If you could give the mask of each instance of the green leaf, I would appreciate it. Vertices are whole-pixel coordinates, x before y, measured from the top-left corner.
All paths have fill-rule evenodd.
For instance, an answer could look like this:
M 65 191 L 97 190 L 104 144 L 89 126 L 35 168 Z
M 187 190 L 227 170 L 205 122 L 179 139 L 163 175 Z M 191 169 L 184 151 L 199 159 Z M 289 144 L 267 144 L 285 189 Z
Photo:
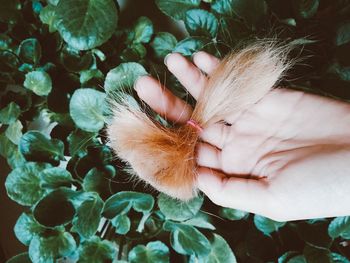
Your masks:
M 23 126 L 21 122 L 21 121 L 18 120 L 13 123 L 9 125 L 5 132 L 6 137 L 12 142 L 17 145 L 19 144 L 20 139 L 22 135 L 22 132 Z
M 31 214 L 30 214 L 23 212 L 17 220 L 17 221 L 14 227 L 14 232 L 18 240 L 22 243 L 27 246 L 29 245 L 34 236 L 39 235 L 45 231 L 45 228 L 38 223 Z
M 206 229 L 215 230 L 215 226 L 210 223 L 209 220 L 210 220 L 208 215 L 200 211 L 192 218 L 182 222 L 184 224 L 192 225 L 193 226 Z
M 273 232 L 277 231 L 277 230 L 282 227 L 287 223 L 285 222 L 278 222 L 265 217 L 259 215 L 255 215 L 254 218 L 254 223 L 257 229 L 259 230 L 266 235 L 268 235 Z
M 201 1 L 199 0 L 155 0 L 156 4 L 161 11 L 167 15 L 177 20 L 182 20 L 186 17 L 185 16 L 186 11 L 195 8 L 199 7 Z
M 350 42 L 350 21 L 349 21 L 342 24 L 337 28 L 336 37 L 336 41 L 335 41 L 337 46 L 340 46 L 345 44 L 349 42 Z
M 116 233 L 122 235 L 124 235 L 128 233 L 130 229 L 131 224 L 130 220 L 127 215 L 123 214 L 119 215 L 118 215 L 111 220 L 112 225 L 116 228 Z
M 224 238 L 217 234 L 214 234 L 214 238 L 212 242 L 211 243 L 211 250 L 209 256 L 207 256 L 207 263 L 236 263 L 237 261 L 234 254 L 232 250 Z
M 17 120 L 21 113 L 21 110 L 19 106 L 14 102 L 10 102 L 8 105 L 0 110 L 0 123 L 5 124 L 11 124 L 15 122 Z
M 65 186 L 69 187 L 72 183 L 73 179 L 71 175 L 66 169 L 59 167 L 52 167 L 44 170 L 40 172 L 40 175 L 39 175 L 41 179 L 40 186 L 43 188 L 51 189 L 55 189 L 61 187 L 61 186 Z
M 50 76 L 46 72 L 42 71 L 33 71 L 26 74 L 24 84 L 23 82 L 24 87 L 34 92 L 36 95 L 41 96 L 46 96 L 51 92 L 52 88 L 52 82 Z
M 18 203 L 24 206 L 30 206 L 34 204 L 44 195 L 45 191 L 40 186 L 40 179 L 39 172 L 51 166 L 43 163 L 38 163 L 28 162 L 22 166 L 15 169 L 7 176 L 5 184 L 8 196 L 13 200 Z
M 56 15 L 55 17 L 56 11 L 56 7 L 50 4 L 41 9 L 39 17 L 42 23 L 48 25 L 49 27 L 49 32 L 52 33 L 56 31 L 57 29 L 55 24 L 56 22 Z
M 197 257 L 205 257 L 209 255 L 211 250 L 211 245 L 207 238 L 200 232 L 195 228 L 189 225 L 179 224 L 173 223 L 169 221 L 166 221 L 163 227 L 166 231 L 171 231 L 171 245 L 174 249 L 177 252 L 184 255 L 191 255 L 193 254 Z
M 139 64 L 134 62 L 130 62 L 128 63 L 122 63 L 118 66 L 109 71 L 107 74 L 104 85 L 106 92 L 122 91 L 125 89 L 132 87 L 134 83 L 137 78 L 143 75 L 147 75 L 148 73 L 147 72 L 142 65 Z
M 38 64 L 41 58 L 41 48 L 40 44 L 38 40 L 34 38 L 30 38 L 22 41 L 19 47 L 19 51 L 18 54 L 21 60 L 25 63 L 34 64 Z
M 149 18 L 142 16 L 144 17 L 141 17 L 136 21 L 134 26 L 128 36 L 129 40 L 130 41 L 134 43 L 148 43 L 150 40 L 153 34 L 153 26 L 152 22 Z
M 74 252 L 76 249 L 76 243 L 73 237 L 70 233 L 66 232 L 59 232 L 51 236 L 45 237 L 35 236 L 32 240 L 29 247 L 29 255 L 31 260 L 36 263 L 55 263 L 57 259 L 62 257 L 67 256 Z
M 102 263 L 109 262 L 115 257 L 117 252 L 116 250 L 116 246 L 111 242 L 107 240 L 103 240 L 103 242 L 98 236 L 94 236 L 88 240 L 86 240 L 80 245 L 78 250 L 79 254 L 79 259 L 77 263 Z
M 319 0 L 293 0 L 293 5 L 296 16 L 300 18 L 306 19 L 310 18 L 315 15 L 318 9 L 319 5 Z
M 150 44 L 154 51 L 155 56 L 158 58 L 163 59 L 167 54 L 172 52 L 172 51 L 175 47 L 177 43 L 177 40 L 174 35 L 171 34 L 167 32 L 158 32 Z
M 83 88 L 75 90 L 70 101 L 70 113 L 73 120 L 76 125 L 81 129 L 88 132 L 98 132 L 104 126 L 105 120 L 104 114 L 106 109 L 106 105 L 105 100 L 106 96 L 105 93 L 89 88 Z
M 77 129 L 71 133 L 70 134 L 67 138 L 67 140 L 69 144 L 69 152 L 71 156 L 73 156 L 77 154 L 83 154 L 87 152 L 86 148 L 89 146 L 94 145 L 96 142 L 96 138 L 97 134 L 95 133 L 88 132 L 78 129 Z
M 64 189 L 60 188 L 51 192 L 38 202 L 34 208 L 33 214 L 35 219 L 41 224 L 48 227 L 53 227 L 63 225 L 71 222 L 75 213 L 75 209 L 73 205 L 69 200 L 70 196 Z
M 192 218 L 197 214 L 201 207 L 203 203 L 203 197 L 196 197 L 186 202 L 183 202 L 176 199 L 170 197 L 162 193 L 161 193 L 158 198 L 158 205 L 160 209 L 160 210 L 165 216 L 168 219 L 179 221 L 183 221 Z
M 211 38 L 215 38 L 217 34 L 218 30 L 218 21 L 215 16 L 207 11 L 200 9 L 193 9 L 186 12 L 185 21 L 186 28 L 189 33 L 193 36 L 203 36 Z
M 300 253 L 296 251 L 288 251 L 278 258 L 278 263 L 290 263 L 292 258 L 295 258 L 297 256 L 301 256 L 299 255 Z M 306 263 L 303 258 L 303 262 L 301 259 L 300 263 Z M 294 263 L 296 263 L 295 261 Z
M 339 254 L 335 253 L 331 253 L 333 262 L 336 263 L 350 263 L 350 260 L 343 256 Z
M 8 263 L 32 263 L 32 261 L 30 260 L 28 252 L 24 252 L 26 253 L 22 253 L 12 257 L 12 258 L 5 262 Z
M 143 46 L 145 45 L 138 43 L 136 43 L 129 46 L 125 49 L 124 49 L 120 55 L 120 58 L 123 62 L 138 61 L 142 59 L 146 56 L 147 52 L 147 49 Z
M 80 83 L 82 84 L 86 83 L 91 80 L 94 79 L 102 80 L 104 77 L 103 73 L 100 70 L 96 69 L 90 69 L 88 70 L 84 70 L 80 72 Z
M 12 169 L 22 166 L 26 161 L 23 156 L 20 152 L 17 145 L 10 141 L 5 134 L 0 134 L 0 155 L 7 159 L 7 161 L 9 165 Z
M 101 215 L 103 207 L 103 202 L 101 198 L 96 194 L 92 194 L 90 198 L 82 203 L 77 210 L 76 215 L 73 221 L 73 225 L 80 236 L 86 239 L 90 238 L 91 236 L 95 235 L 99 225 L 101 219 Z
M 50 139 L 40 132 L 38 131 L 27 131 L 21 138 L 19 144 L 19 150 L 28 161 L 48 162 L 52 162 L 56 163 L 60 160 L 64 160 L 64 146 L 63 142 L 57 139 Z
M 111 169 L 98 169 L 95 167 L 90 170 L 89 171 L 85 176 L 83 182 L 83 189 L 86 191 L 96 192 L 103 198 L 107 198 L 109 197 L 111 193 L 110 186 L 110 179 L 115 171 L 115 169 L 112 165 L 107 167 Z
M 194 53 L 202 49 L 209 40 L 205 38 L 197 37 L 189 37 L 177 43 L 177 44 L 173 51 L 174 52 L 180 53 L 185 56 L 190 56 Z
M 330 224 L 329 223 L 328 232 L 329 236 L 333 238 L 341 237 L 345 239 L 349 239 L 350 241 L 350 216 L 345 216 L 343 217 L 338 217 L 332 220 Z
M 318 248 L 308 245 L 306 245 L 303 252 L 307 263 L 333 263 L 331 252 L 327 249 L 322 248 Z
M 69 71 L 76 72 L 78 72 L 89 69 L 93 63 L 94 58 L 91 52 L 86 52 L 82 54 L 81 53 L 83 52 L 79 51 L 68 46 L 64 48 L 60 54 L 60 61 L 65 68 Z
M 163 242 L 159 241 L 155 241 L 153 242 L 149 242 L 146 246 L 142 245 L 138 245 L 136 246 L 129 252 L 128 259 L 130 263 L 137 263 L 141 262 L 148 263 L 154 263 L 152 262 L 163 263 L 170 262 L 169 255 L 169 249 Z
M 219 213 L 220 215 L 221 216 L 227 219 L 232 220 L 239 220 L 246 219 L 249 215 L 249 213 L 241 210 L 239 210 L 228 208 L 222 208 Z
M 20 63 L 20 62 L 17 56 L 12 52 L 8 51 L 4 51 L 0 50 L 0 72 L 11 72 L 11 73 L 19 67 Z
M 56 26 L 63 39 L 71 46 L 79 50 L 87 50 L 99 46 L 107 41 L 111 37 L 117 26 L 118 14 L 116 4 L 113 0 L 75 0 L 73 9 L 70 0 L 60 0 L 56 8 Z
M 152 196 L 148 194 L 136 192 L 127 191 L 123 191 L 115 194 L 106 200 L 103 213 L 104 216 L 110 219 L 114 218 L 117 214 L 125 214 L 129 211 L 131 207 L 138 212 L 150 212 L 154 205 L 154 200 Z

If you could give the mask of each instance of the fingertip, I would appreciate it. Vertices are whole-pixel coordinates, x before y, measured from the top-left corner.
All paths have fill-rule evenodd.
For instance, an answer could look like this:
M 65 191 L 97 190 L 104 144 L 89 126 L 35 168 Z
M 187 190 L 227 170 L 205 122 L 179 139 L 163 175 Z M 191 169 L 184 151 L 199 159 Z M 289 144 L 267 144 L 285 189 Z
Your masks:
M 171 71 L 181 67 L 183 63 L 184 62 L 186 61 L 185 57 L 180 54 L 181 53 L 174 52 L 167 55 L 164 60 L 164 63 L 168 68 Z
M 195 65 L 201 69 L 203 71 L 208 74 L 210 74 L 215 70 L 218 65 L 220 61 L 219 59 L 214 56 L 211 55 L 206 52 L 202 51 L 197 51 L 199 52 L 194 53 L 192 59 Z
M 197 182 L 197 187 L 203 192 L 208 195 L 211 195 L 216 192 L 219 192 L 224 182 L 224 176 L 217 172 L 215 172 L 211 169 L 203 167 L 199 167 L 197 173 L 198 171 Z

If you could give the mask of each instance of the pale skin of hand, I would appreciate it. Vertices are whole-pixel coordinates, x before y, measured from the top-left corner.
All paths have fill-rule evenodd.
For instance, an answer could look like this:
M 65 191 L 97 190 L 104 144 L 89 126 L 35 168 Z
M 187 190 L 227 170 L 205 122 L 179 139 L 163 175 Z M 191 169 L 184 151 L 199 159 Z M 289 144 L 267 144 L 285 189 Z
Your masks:
M 350 104 L 328 98 L 287 89 L 274 89 L 258 102 L 245 111 L 235 115 L 233 125 L 216 124 L 206 128 L 199 134 L 203 142 L 198 144 L 197 151 L 198 176 L 197 183 L 199 189 L 218 205 L 259 214 L 278 221 L 285 221 L 350 215 Z M 168 68 L 191 94 L 196 99 L 210 77 L 211 73 L 219 63 L 218 59 L 204 52 L 198 52 L 193 57 L 193 63 L 176 52 L 166 57 L 166 63 Z M 175 96 L 151 76 L 143 76 L 136 82 L 135 88 L 139 96 L 157 112 L 173 122 L 185 123 L 190 117 L 193 108 Z M 259 180 L 251 179 L 253 177 L 267 177 Z

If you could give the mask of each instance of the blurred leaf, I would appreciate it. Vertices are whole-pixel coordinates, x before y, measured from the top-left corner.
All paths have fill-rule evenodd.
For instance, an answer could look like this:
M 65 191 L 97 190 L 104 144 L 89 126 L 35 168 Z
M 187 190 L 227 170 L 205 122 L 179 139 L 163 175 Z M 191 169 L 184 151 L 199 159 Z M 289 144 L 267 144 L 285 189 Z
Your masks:
M 88 132 L 98 132 L 104 126 L 105 120 L 104 114 L 106 107 L 105 100 L 106 96 L 105 93 L 89 88 L 84 88 L 75 90 L 70 101 L 70 113 L 73 120 L 76 125 L 81 129 Z
M 349 239 L 350 241 L 350 216 L 345 216 L 343 217 L 338 217 L 332 220 L 330 224 L 329 223 L 328 232 L 329 236 L 333 238 L 341 237 L 345 239 Z
M 278 263 L 288 263 L 292 262 L 296 263 L 299 262 L 299 261 L 291 259 L 298 257 L 300 253 L 296 251 L 289 251 L 287 252 L 286 252 L 281 256 L 278 259 Z M 304 259 L 300 260 L 300 261 L 300 263 L 306 263 L 306 261 L 305 261 L 303 256 L 300 256 Z
M 142 65 L 139 64 L 134 62 L 130 62 L 128 63 L 123 63 L 111 70 L 107 73 L 104 85 L 106 92 L 112 92 L 128 90 L 128 88 L 132 87 L 134 83 L 137 78 L 143 75 L 147 75 L 148 73 L 147 72 Z
M 23 166 L 16 168 L 10 172 L 6 179 L 5 186 L 9 197 L 16 202 L 24 206 L 30 206 L 34 204 L 44 195 L 45 191 L 40 186 L 40 171 L 41 171 L 51 166 L 49 164 L 28 162 L 23 165 Z
M 74 3 L 74 8 L 72 8 L 70 0 L 60 0 L 56 8 L 56 26 L 63 39 L 71 46 L 79 50 L 87 50 L 99 46 L 107 41 L 112 35 L 116 28 L 118 18 L 118 14 L 116 4 L 113 0 L 76 0 Z
M 154 51 L 156 57 L 161 59 L 165 57 L 167 54 L 172 52 L 172 51 L 175 47 L 177 43 L 177 39 L 171 34 L 167 32 L 158 32 L 150 44 Z
M 49 28 L 49 32 L 52 33 L 56 31 L 57 29 L 55 24 L 56 20 L 56 15 L 55 17 L 56 11 L 56 7 L 50 4 L 46 6 L 40 11 L 40 15 L 39 16 L 42 23 L 47 24 Z
M 148 18 L 143 16 L 139 18 L 138 19 L 133 27 L 131 32 L 130 32 L 128 37 L 130 42 L 137 43 L 148 43 L 150 40 L 153 34 L 153 26 L 152 21 Z
M 103 213 L 104 216 L 110 219 L 114 217 L 119 214 L 125 214 L 129 211 L 131 207 L 138 212 L 148 212 L 152 209 L 154 204 L 154 200 L 152 196 L 148 194 L 136 192 L 127 191 L 123 191 L 115 194 L 106 200 Z
M 163 263 L 170 262 L 169 255 L 169 249 L 163 242 L 159 241 L 152 241 L 154 242 L 149 242 L 146 246 L 142 245 L 138 245 L 136 246 L 129 252 L 128 259 L 130 263 L 139 263 L 137 262 L 151 263 L 155 262 L 159 263 Z
M 89 52 L 83 53 L 77 50 L 75 50 L 69 47 L 66 47 L 61 51 L 60 56 L 60 60 L 63 66 L 69 71 L 75 72 L 79 72 L 84 70 L 88 70 L 91 66 L 93 62 L 93 57 L 91 53 L 92 52 Z
M 249 213 L 244 211 L 228 208 L 222 208 L 220 211 L 220 216 L 221 216 L 227 219 L 232 220 L 239 220 L 246 219 L 249 215 Z
M 26 161 L 23 156 L 20 152 L 18 148 L 14 143 L 9 140 L 5 134 L 0 134 L 0 155 L 7 159 L 7 161 L 9 165 L 12 169 L 22 166 L 25 162 Z
M 17 120 L 21 113 L 21 109 L 20 108 L 16 103 L 12 102 L 5 107 L 0 110 L 0 123 L 5 124 L 11 124 L 13 123 Z
M 194 254 L 197 257 L 206 257 L 210 254 L 211 248 L 210 242 L 208 240 L 204 235 L 195 228 L 189 225 L 180 224 L 169 222 L 171 221 L 166 221 L 163 227 L 166 231 L 171 231 L 171 245 L 175 251 L 181 254 L 186 255 L 190 255 Z
M 194 9 L 187 11 L 185 17 L 185 22 L 186 28 L 191 35 L 192 36 L 203 36 L 211 38 L 215 38 L 217 34 L 218 30 L 218 22 L 215 16 L 207 11 L 199 9 Z
M 110 180 L 113 176 L 112 177 L 113 171 L 115 174 L 115 168 L 112 166 L 110 166 L 110 169 L 98 169 L 95 167 L 90 170 L 89 171 L 85 176 L 83 182 L 83 189 L 86 191 L 96 192 L 103 198 L 107 198 L 109 197 L 111 193 L 110 186 Z
M 120 214 L 122 215 L 118 215 L 111 220 L 111 224 L 116 228 L 116 233 L 122 235 L 124 235 L 128 233 L 130 229 L 131 224 L 130 220 L 128 216 L 124 214 Z
M 73 179 L 71 175 L 66 169 L 59 167 L 50 167 L 40 172 L 40 176 L 41 180 L 40 185 L 42 188 L 53 189 L 58 188 L 62 186 L 66 186 L 68 187 L 72 184 Z
M 214 230 L 216 229 L 215 226 L 210 223 L 210 220 L 208 215 L 200 211 L 195 215 L 195 216 L 181 223 L 186 224 L 201 228 L 210 229 L 210 230 Z
M 208 43 L 209 40 L 205 38 L 199 37 L 190 37 L 178 42 L 173 51 L 174 52 L 180 53 L 185 56 L 190 56 L 194 53 L 202 49 L 206 43 Z
M 30 39 L 23 40 L 20 45 L 19 48 L 18 54 L 21 60 L 26 63 L 34 64 L 38 64 L 41 58 L 41 48 L 40 44 L 38 40 L 34 38 L 28 38 Z
M 333 263 L 331 252 L 327 249 L 313 247 L 313 246 L 306 245 L 306 246 L 304 249 L 304 255 L 307 263 Z
M 87 70 L 84 70 L 80 72 L 80 83 L 82 84 L 87 82 L 91 80 L 92 79 L 96 78 L 97 79 L 101 79 L 101 81 L 104 77 L 103 73 L 100 70 L 96 69 L 91 69 Z
M 17 120 L 17 121 L 9 125 L 5 132 L 5 134 L 10 141 L 17 145 L 18 145 L 19 142 L 22 135 L 22 132 L 23 126 L 21 122 L 22 121 Z
M 0 7 L 1 5 L 0 12 L 0 21 L 3 22 L 15 21 L 19 19 L 20 17 L 20 13 L 19 11 L 21 6 L 19 1 L 17 0 L 0 0 Z
M 103 207 L 103 202 L 101 198 L 96 194 L 92 194 L 90 198 L 82 203 L 77 210 L 73 221 L 73 225 L 78 233 L 85 239 L 89 238 L 95 234 L 98 228 L 101 218 L 101 214 Z
M 34 92 L 36 95 L 41 96 L 46 96 L 51 92 L 52 86 L 52 82 L 50 76 L 46 72 L 40 71 L 33 71 L 26 74 L 24 84 L 23 82 L 24 87 Z
M 338 27 L 336 34 L 336 41 L 335 41 L 337 46 L 340 46 L 345 44 L 349 42 L 350 42 L 350 21 L 346 21 L 348 22 L 345 22 Z
M 302 239 L 309 244 L 310 244 L 317 247 L 324 248 L 328 248 L 330 247 L 332 243 L 332 239 L 329 237 L 328 232 L 328 222 L 326 221 L 319 221 L 312 224 L 309 224 L 305 222 L 300 222 L 297 226 L 297 232 Z
M 17 254 L 19 255 L 14 256 L 5 262 L 8 263 L 32 263 L 32 261 L 30 260 L 28 252 L 24 252 L 26 253 Z
M 186 11 L 200 6 L 200 0 L 155 0 L 156 3 L 158 7 L 162 12 L 171 17 L 177 20 L 185 19 L 185 15 Z
M 93 237 L 87 240 L 83 241 L 80 245 L 78 249 L 79 254 L 79 258 L 78 263 L 100 263 L 111 262 L 111 260 L 115 257 L 117 252 L 114 244 L 111 242 L 107 240 L 103 240 L 103 241 L 98 237 L 97 236 L 93 236 Z
M 215 234 L 212 242 L 211 243 L 211 249 L 210 253 L 205 262 L 210 263 L 236 263 L 237 261 L 233 252 L 229 245 L 225 240 L 224 238 L 219 235 Z
M 25 245 L 28 246 L 35 235 L 39 235 L 45 231 L 45 228 L 38 223 L 31 214 L 30 214 L 23 212 L 17 220 L 17 221 L 14 227 L 14 232 L 18 240 Z
M 315 15 L 319 6 L 319 0 L 293 0 L 293 5 L 295 12 L 296 16 L 301 18 L 306 19 L 310 18 Z
M 9 51 L 4 51 L 0 50 L 0 72 L 11 72 L 17 70 L 20 64 L 20 62 L 17 56 L 13 53 Z
M 336 263 L 350 263 L 350 260 L 349 260 L 345 257 L 339 254 L 335 253 L 331 253 L 333 262 Z
M 71 132 L 67 139 L 67 140 L 69 144 L 69 152 L 72 157 L 76 154 L 82 153 L 86 153 L 86 149 L 87 147 L 95 144 L 97 134 L 96 133 L 86 132 L 82 130 L 78 129 L 74 130 L 76 131 Z
M 203 197 L 196 197 L 188 201 L 184 202 L 161 193 L 158 197 L 158 205 L 160 209 L 160 210 L 165 216 L 168 219 L 179 221 L 183 221 L 192 218 L 197 214 L 201 207 L 203 203 Z
M 35 236 L 32 240 L 29 247 L 29 253 L 30 259 L 34 262 L 39 263 L 43 263 L 54 262 L 54 259 L 70 255 L 72 253 L 76 250 L 76 243 L 73 237 L 70 233 L 66 232 L 59 232 L 47 237 Z
M 19 145 L 19 150 L 28 161 L 49 162 L 57 163 L 59 161 L 64 159 L 64 145 L 62 141 L 55 139 L 51 139 L 47 137 L 39 131 L 33 131 L 35 130 L 27 132 L 21 137 Z
M 129 46 L 125 49 L 124 49 L 120 55 L 120 57 L 123 62 L 138 61 L 142 59 L 146 56 L 147 51 L 143 44 L 137 43 Z
M 266 235 L 268 235 L 273 232 L 277 231 L 277 230 L 282 227 L 287 223 L 285 222 L 278 222 L 265 217 L 259 215 L 255 215 L 254 218 L 254 223 L 258 230 L 259 230 Z
M 71 222 L 75 213 L 74 205 L 70 202 L 68 193 L 61 188 L 54 190 L 48 194 L 38 202 L 34 208 L 33 214 L 35 219 L 41 224 L 48 227 L 53 227 L 63 225 Z

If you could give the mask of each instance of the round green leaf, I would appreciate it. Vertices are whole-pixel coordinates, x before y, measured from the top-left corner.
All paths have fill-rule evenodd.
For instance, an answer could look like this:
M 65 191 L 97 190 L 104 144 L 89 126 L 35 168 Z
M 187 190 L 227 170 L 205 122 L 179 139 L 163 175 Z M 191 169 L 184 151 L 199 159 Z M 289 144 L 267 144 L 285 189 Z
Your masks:
M 38 131 L 27 131 L 21 138 L 19 144 L 19 150 L 28 161 L 48 162 L 52 162 L 56 163 L 60 160 L 64 160 L 64 146 L 63 142 L 57 139 L 50 139 L 40 132 Z
M 342 217 L 338 217 L 332 220 L 330 224 L 329 223 L 328 232 L 329 236 L 333 238 L 336 238 L 340 236 L 346 239 L 349 239 L 350 241 L 350 216 L 346 216 Z
M 90 198 L 82 203 L 77 210 L 75 217 L 73 221 L 73 225 L 78 233 L 84 238 L 87 239 L 94 235 L 98 228 L 101 219 L 101 215 L 103 207 L 103 202 L 101 198 L 97 194 L 93 194 Z
M 29 255 L 32 262 L 39 263 L 55 263 L 58 258 L 64 257 L 69 255 L 76 250 L 76 243 L 73 237 L 70 233 L 66 232 L 59 232 L 47 237 L 35 236 L 32 240 L 29 247 Z
M 17 121 L 9 125 L 5 132 L 5 134 L 10 141 L 17 145 L 19 144 L 20 139 L 22 135 L 22 132 L 23 126 L 20 120 L 17 120 Z
M 135 24 L 132 30 L 129 34 L 129 40 L 134 43 L 148 43 L 150 40 L 153 34 L 153 26 L 152 22 L 149 18 L 145 17 L 140 17 L 135 23 Z
M 200 211 L 199 211 L 194 217 L 182 222 L 184 224 L 192 225 L 193 226 L 206 229 L 215 230 L 215 226 L 210 223 L 210 219 L 208 215 L 207 214 Z
M 25 63 L 35 64 L 39 63 L 39 62 L 41 58 L 41 48 L 40 44 L 38 40 L 34 38 L 30 38 L 22 41 L 19 47 L 19 56 L 21 60 Z
M 107 41 L 112 35 L 116 28 L 117 24 L 118 16 L 116 4 L 113 0 L 76 0 L 74 3 L 74 8 L 72 8 L 72 2 L 69 0 L 60 0 L 56 8 L 56 26 L 63 39 L 71 46 L 77 49 L 82 50 L 91 49 L 100 45 Z
M 104 86 L 106 91 L 108 92 L 119 91 L 132 87 L 135 81 L 139 76 L 146 75 L 148 74 L 146 70 L 145 70 L 143 66 L 135 62 L 130 62 L 128 63 L 123 63 L 108 72 L 105 81 Z
M 28 252 L 24 252 L 26 253 L 22 253 L 17 255 L 13 257 L 7 261 L 5 262 L 8 263 L 32 263 L 32 261 L 30 260 Z
M 42 23 L 47 24 L 49 27 L 49 32 L 52 33 L 56 31 L 57 30 L 55 26 L 56 18 L 55 13 L 56 7 L 50 4 L 48 4 L 48 5 L 41 9 L 39 17 Z
M 90 146 L 95 144 L 97 134 L 95 133 L 86 132 L 79 129 L 77 129 L 71 133 L 70 134 L 67 138 L 68 144 L 69 142 L 69 152 L 71 156 L 73 156 L 80 153 L 83 154 L 87 152 L 86 147 Z
M 70 113 L 73 120 L 77 126 L 81 129 L 85 131 L 92 132 L 96 132 L 103 128 L 105 121 L 104 115 L 106 106 L 105 101 L 106 96 L 105 93 L 89 88 L 84 88 L 82 89 L 78 89 L 74 92 L 70 101 Z
M 175 251 L 181 254 L 188 255 L 193 255 L 193 254 L 197 257 L 206 257 L 210 254 L 211 248 L 210 242 L 208 240 L 204 235 L 195 228 L 189 225 L 180 224 L 176 224 L 166 221 L 164 225 L 165 230 L 171 231 L 171 245 Z
M 36 163 L 28 162 L 22 166 L 15 169 L 7 176 L 5 184 L 8 196 L 13 200 L 20 204 L 24 206 L 30 206 L 34 204 L 43 196 L 45 192 L 40 186 L 40 177 L 39 175 L 41 170 L 51 167 L 47 164 L 41 163 Z
M 203 197 L 196 197 L 186 202 L 183 202 L 176 199 L 170 197 L 162 193 L 161 193 L 158 198 L 158 205 L 161 211 L 165 216 L 168 219 L 179 221 L 183 221 L 192 218 L 197 214 L 201 207 L 203 203 Z
M 79 247 L 79 259 L 77 263 L 101 263 L 110 262 L 115 256 L 117 252 L 116 250 L 116 246 L 111 242 L 107 240 L 103 240 L 103 242 L 98 236 L 94 236 L 88 240 L 85 240 Z
M 232 250 L 226 241 L 220 235 L 214 234 L 214 238 L 212 242 L 211 243 L 211 250 L 206 262 L 209 263 L 236 263 L 237 261 Z
M 336 263 L 350 263 L 350 260 L 343 256 L 339 254 L 335 253 L 331 253 L 333 262 Z
M 209 40 L 205 38 L 195 37 L 189 37 L 177 43 L 177 44 L 174 50 L 172 51 L 175 52 L 180 53 L 185 56 L 190 56 L 194 53 L 202 49 L 204 46 L 208 41 Z
M 117 214 L 123 214 L 127 213 L 132 206 L 135 211 L 140 212 L 149 212 L 153 208 L 154 204 L 154 200 L 152 196 L 148 194 L 136 192 L 127 191 L 123 191 L 115 194 L 106 200 L 103 213 L 104 216 L 110 219 L 114 218 Z
M 31 214 L 28 214 L 24 212 L 20 216 L 17 220 L 17 221 L 14 228 L 14 232 L 18 240 L 25 245 L 28 246 L 35 235 L 39 235 L 45 231 L 45 228 L 38 223 Z
M 232 220 L 239 220 L 247 218 L 249 215 L 249 213 L 244 211 L 228 208 L 222 208 L 219 213 L 221 214 L 219 215 L 227 219 Z
M 162 12 L 171 17 L 177 20 L 179 20 L 184 19 L 186 11 L 197 7 L 199 6 L 201 1 L 199 0 L 156 0 L 156 3 L 158 7 Z
M 259 230 L 266 235 L 268 235 L 273 232 L 277 231 L 277 230 L 282 227 L 287 223 L 285 222 L 278 222 L 273 220 L 259 215 L 255 215 L 254 218 L 254 223 L 257 229 Z
M 67 194 L 67 192 L 61 189 L 58 189 L 51 192 L 38 202 L 34 209 L 33 214 L 35 219 L 41 224 L 48 227 L 53 227 L 65 224 L 71 222 L 75 213 L 74 205 L 69 201 L 69 197 Z
M 52 167 L 44 170 L 40 172 L 41 183 L 40 184 L 42 188 L 54 189 L 63 186 L 70 186 L 73 179 L 71 175 L 66 169 L 59 167 Z
M 98 169 L 95 167 L 90 170 L 89 171 L 85 176 L 83 182 L 83 189 L 86 191 L 96 192 L 103 198 L 107 198 L 111 195 L 110 184 L 111 173 L 115 172 L 114 166 L 110 166 L 111 170 L 106 170 Z
M 84 54 L 79 54 L 82 53 L 77 50 L 75 50 L 70 47 L 65 47 L 60 54 L 60 60 L 62 64 L 68 71 L 77 72 L 78 72 L 89 69 L 93 63 L 93 57 L 91 53 L 92 52 L 87 52 Z
M 128 259 L 130 263 L 137 263 L 141 262 L 148 263 L 154 263 L 152 262 L 163 263 L 170 262 L 169 255 L 169 249 L 165 244 L 160 241 L 156 241 L 152 242 L 149 242 L 146 246 L 142 245 L 138 245 L 131 250 L 128 255 Z
M 118 215 L 111 220 L 112 225 L 116 228 L 116 233 L 121 235 L 125 235 L 128 231 L 129 232 L 131 224 L 130 220 L 127 215 L 121 214 L 122 215 Z
M 37 95 L 41 96 L 45 96 L 49 94 L 51 92 L 52 88 L 52 82 L 50 76 L 46 72 L 42 71 L 33 71 L 26 74 L 24 84 L 23 82 L 24 87 L 32 91 Z
M 185 20 L 185 24 L 188 31 L 192 36 L 204 36 L 214 38 L 216 37 L 218 30 L 218 21 L 215 16 L 207 11 L 200 9 L 193 9 L 186 12 Z
M 167 54 L 172 52 L 172 51 L 175 47 L 177 43 L 177 39 L 171 34 L 167 32 L 158 32 L 150 44 L 154 51 L 156 57 L 161 59 L 165 57 Z
M 0 110 L 0 123 L 5 124 L 11 124 L 15 122 L 18 118 L 21 113 L 21 110 L 19 106 L 15 103 L 14 102 L 10 102 L 8 105 Z

